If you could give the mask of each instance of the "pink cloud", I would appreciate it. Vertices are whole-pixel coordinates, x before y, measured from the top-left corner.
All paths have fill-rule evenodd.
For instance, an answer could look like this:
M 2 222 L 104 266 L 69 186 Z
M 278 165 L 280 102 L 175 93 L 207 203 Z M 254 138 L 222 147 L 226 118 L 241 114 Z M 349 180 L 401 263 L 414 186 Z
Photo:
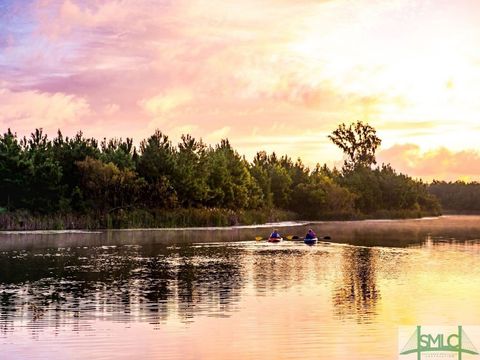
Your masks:
M 31 49 L 19 61 L 23 74 L 16 74 L 7 80 L 19 91 L 33 90 L 43 93 L 63 93 L 86 99 L 92 111 L 89 118 L 96 133 L 113 121 L 112 113 L 104 110 L 111 104 L 117 104 L 122 112 L 116 112 L 116 131 L 133 124 L 150 130 L 152 123 L 162 126 L 164 131 L 195 122 L 200 125 L 196 135 L 204 136 L 210 132 L 229 126 L 232 135 L 247 135 L 254 123 L 262 131 L 268 131 L 276 123 L 282 123 L 292 132 L 309 125 L 317 129 L 324 126 L 326 117 L 321 114 L 300 113 L 304 109 L 314 112 L 319 109 L 328 113 L 330 124 L 340 118 L 337 109 L 350 106 L 372 106 L 366 97 L 340 93 L 328 82 L 311 81 L 309 72 L 304 69 L 302 61 L 289 55 L 286 50 L 292 35 L 288 30 L 296 30 L 299 22 L 292 12 L 300 18 L 309 14 L 312 7 L 320 3 L 309 0 L 293 2 L 256 1 L 248 0 L 241 3 L 221 2 L 212 3 L 203 0 L 170 2 L 121 0 L 112 2 L 68 0 L 43 0 L 36 3 L 35 10 L 37 25 L 33 39 L 46 44 L 48 56 L 43 48 Z M 180 88 L 188 95 L 188 105 L 180 110 L 177 101 L 186 104 L 185 96 L 172 96 Z M 138 129 L 134 134 L 141 137 L 150 135 Z M 157 111 L 144 111 L 146 106 Z
M 51 132 L 55 131 L 59 128 L 71 126 L 73 124 L 77 124 L 85 117 L 90 114 L 90 108 L 88 103 L 85 99 L 62 93 L 43 93 L 36 91 L 32 91 L 14 92 L 6 88 L 0 88 L 0 124 L 2 128 L 10 127 L 15 131 L 22 133 L 30 132 L 37 127 L 42 127 Z
M 446 148 L 442 147 L 427 151 L 422 151 L 418 145 L 412 144 L 404 144 L 402 145 L 395 145 L 388 149 L 382 150 L 378 155 L 378 161 L 381 163 L 391 163 L 393 167 L 404 173 L 414 177 L 418 177 L 429 180 L 435 179 L 440 180 L 456 180 L 461 179 L 480 180 L 480 153 L 473 150 L 453 151 Z

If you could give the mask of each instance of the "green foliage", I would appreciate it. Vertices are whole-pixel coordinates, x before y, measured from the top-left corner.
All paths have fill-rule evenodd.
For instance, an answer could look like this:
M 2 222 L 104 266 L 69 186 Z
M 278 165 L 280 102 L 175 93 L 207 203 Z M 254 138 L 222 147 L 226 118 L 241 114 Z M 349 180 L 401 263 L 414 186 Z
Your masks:
M 198 207 L 206 203 L 208 196 L 209 190 L 207 182 L 208 171 L 207 164 L 207 147 L 202 141 L 198 141 L 189 135 L 182 135 L 181 142 L 178 146 L 178 149 L 175 158 L 175 164 L 173 178 L 173 186 L 176 190 L 180 204 L 185 207 L 193 206 Z
M 180 143 L 175 145 L 159 130 L 141 143 L 138 153 L 132 139 L 104 139 L 100 144 L 94 139 L 85 138 L 80 131 L 72 138 L 64 137 L 60 131 L 52 141 L 39 128 L 28 138 L 19 139 L 9 130 L 0 137 L 0 197 L 1 227 L 27 229 L 39 227 L 60 228 L 78 228 L 161 226 L 224 225 L 265 222 L 269 220 L 293 218 L 311 219 L 354 218 L 369 216 L 405 216 L 439 212 L 439 203 L 423 183 L 397 173 L 388 164 L 372 169 L 375 150 L 379 142 L 372 127 L 358 123 L 347 128 L 342 124 L 335 135 L 350 157 L 342 172 L 317 165 L 312 171 L 298 159 L 294 161 L 286 155 L 279 158 L 275 153 L 258 152 L 251 163 L 237 153 L 226 139 L 214 146 L 209 146 L 189 135 L 182 136 Z
M 147 139 L 142 141 L 140 145 L 140 156 L 138 161 L 137 170 L 140 176 L 144 177 L 149 182 L 153 182 L 163 177 L 167 177 L 169 180 L 174 171 L 175 161 L 174 157 L 175 155 L 174 149 L 172 144 L 168 137 L 159 130 L 156 130 L 154 134 Z
M 402 174 L 397 174 L 390 165 L 385 165 L 372 169 L 371 166 L 376 163 L 375 153 L 381 141 L 376 135 L 376 129 L 359 121 L 348 126 L 342 124 L 328 137 L 332 142 L 341 148 L 347 156 L 344 165 L 342 174 L 329 176 L 337 179 L 338 183 L 354 194 L 355 209 L 362 214 L 374 214 L 382 211 L 391 212 L 400 210 L 410 211 L 408 210 L 433 213 L 437 213 L 441 210 L 438 201 L 427 192 L 426 186 L 422 183 Z M 322 172 L 327 173 L 328 169 L 324 168 Z
M 292 178 L 289 173 L 292 169 L 291 161 L 286 156 L 281 162 L 273 152 L 270 156 L 263 152 L 256 153 L 251 171 L 252 176 L 256 179 L 258 184 L 264 195 L 265 200 L 265 205 L 269 206 L 273 206 L 281 208 L 287 208 L 289 204 L 291 192 Z
M 356 166 L 369 167 L 376 163 L 375 154 L 376 150 L 381 143 L 381 141 L 376 135 L 376 130 L 371 126 L 360 121 L 355 122 L 347 126 L 343 123 L 327 137 L 347 155 L 344 165 L 344 171 L 352 171 Z
M 420 196 L 421 196 L 421 192 L 417 182 L 405 175 L 396 173 L 394 169 L 392 169 L 390 165 L 382 165 L 381 168 L 377 168 L 374 172 L 378 182 L 382 196 L 381 200 L 382 208 L 389 210 L 402 209 L 411 209 L 416 207 Z
M 416 181 L 405 175 L 396 173 L 389 165 L 383 165 L 373 170 L 367 167 L 357 167 L 353 170 L 347 173 L 340 179 L 340 183 L 352 192 L 355 196 L 355 208 L 364 214 L 373 214 L 383 210 L 393 211 L 398 210 L 415 210 L 437 214 L 440 210 L 438 200 L 431 196 L 428 192 L 426 187 L 422 182 Z
M 30 167 L 25 155 L 16 135 L 12 133 L 9 128 L 8 131 L 0 137 L 0 206 L 4 207 L 9 210 L 23 208 L 25 199 L 25 192 Z
M 364 213 L 371 213 L 379 210 L 382 206 L 381 202 L 382 194 L 378 177 L 376 172 L 366 167 L 359 166 L 344 175 L 340 180 L 340 184 L 348 189 L 356 195 L 355 202 L 355 208 Z
M 144 179 L 138 178 L 136 173 L 128 169 L 119 169 L 116 165 L 111 162 L 106 164 L 99 160 L 88 157 L 83 161 L 76 162 L 80 170 L 81 176 L 81 185 L 84 190 L 84 194 L 90 201 L 89 207 L 98 210 L 109 212 L 116 208 L 122 208 L 134 206 L 139 202 L 141 198 L 146 192 L 147 185 Z
M 207 153 L 207 160 L 206 164 L 207 172 L 208 197 L 207 206 L 218 206 L 233 209 L 238 209 L 255 208 L 261 206 L 261 190 L 249 171 L 248 163 L 232 148 L 228 140 L 223 140 L 214 149 L 210 148 Z
M 108 140 L 104 138 L 104 139 L 101 143 L 101 152 L 100 159 L 105 163 L 112 163 L 116 165 L 120 170 L 127 169 L 135 169 L 134 155 L 133 138 L 127 138 L 124 142 L 122 138 L 118 139 L 116 138 Z
M 295 211 L 300 214 L 306 219 L 333 218 L 341 216 L 349 218 L 355 214 L 354 202 L 355 198 L 354 194 L 344 187 L 336 183 L 331 177 L 327 175 L 317 167 L 305 181 L 298 184 L 293 188 L 291 203 L 291 208 Z
M 263 207 L 267 208 L 271 208 L 273 205 L 273 195 L 271 187 L 271 182 L 268 169 L 268 155 L 263 151 L 258 153 L 257 153 L 253 161 L 253 164 L 249 166 L 249 171 L 256 184 L 257 184 L 260 197 L 259 200 Z
M 26 191 L 25 204 L 28 209 L 44 213 L 54 212 L 58 209 L 64 186 L 61 182 L 62 178 L 62 168 L 54 156 L 52 144 L 43 133 L 41 129 L 37 129 L 31 134 L 31 138 L 24 142 L 24 154 L 29 165 L 28 174 L 28 180 L 26 183 Z
M 271 184 L 271 188 L 273 199 L 274 206 L 281 208 L 286 208 L 290 201 L 292 180 L 286 169 L 282 167 L 278 164 L 273 164 L 269 170 L 269 175 Z
M 474 182 L 467 183 L 463 181 L 450 182 L 440 181 L 436 181 L 434 180 L 428 188 L 429 193 L 439 199 L 442 207 L 450 211 L 463 212 L 476 212 L 480 211 L 480 183 Z
M 80 172 L 76 164 L 78 161 L 82 161 L 89 157 L 97 160 L 101 154 L 98 148 L 98 142 L 92 138 L 85 138 L 80 130 L 73 138 L 63 137 L 62 133 L 58 131 L 57 137 L 53 139 L 52 144 L 53 157 L 62 168 L 62 174 L 61 183 L 65 186 L 61 202 L 61 210 L 66 211 L 82 211 L 86 210 L 86 205 L 83 200 L 84 199 L 80 183 Z

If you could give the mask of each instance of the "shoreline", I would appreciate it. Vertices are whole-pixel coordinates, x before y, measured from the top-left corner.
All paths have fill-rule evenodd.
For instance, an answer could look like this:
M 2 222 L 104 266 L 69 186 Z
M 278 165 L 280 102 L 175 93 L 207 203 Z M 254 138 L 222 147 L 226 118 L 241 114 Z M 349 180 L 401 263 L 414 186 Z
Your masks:
M 369 223 L 376 224 L 402 222 L 439 220 L 443 218 L 452 218 L 457 216 L 466 217 L 474 217 L 479 215 L 467 214 L 441 214 L 437 216 L 429 216 L 406 218 L 372 218 L 321 220 L 303 220 L 293 221 L 291 220 L 258 224 L 243 225 L 223 226 L 161 227 L 114 228 L 96 229 L 47 229 L 25 230 L 0 230 L 0 235 L 39 235 L 84 234 L 102 234 L 112 232 L 154 232 L 185 231 L 214 231 L 237 230 L 244 230 L 265 229 L 278 227 L 279 228 L 291 228 L 314 225 L 333 225 L 337 223 L 346 225 L 349 224 L 362 224 Z

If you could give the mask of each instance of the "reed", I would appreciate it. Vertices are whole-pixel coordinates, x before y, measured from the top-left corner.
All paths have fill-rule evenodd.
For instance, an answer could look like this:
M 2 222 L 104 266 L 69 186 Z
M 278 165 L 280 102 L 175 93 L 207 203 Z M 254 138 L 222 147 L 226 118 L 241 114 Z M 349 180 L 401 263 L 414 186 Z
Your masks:
M 214 208 L 178 208 L 174 209 L 140 209 L 120 210 L 110 213 L 93 212 L 85 214 L 63 213 L 44 215 L 34 214 L 24 211 L 19 211 L 7 213 L 0 213 L 0 230 L 60 230 L 87 229 L 91 230 L 100 229 L 147 228 L 194 227 L 248 225 L 297 219 L 298 215 L 293 212 L 273 209 L 251 210 L 245 210 L 235 211 L 230 209 Z

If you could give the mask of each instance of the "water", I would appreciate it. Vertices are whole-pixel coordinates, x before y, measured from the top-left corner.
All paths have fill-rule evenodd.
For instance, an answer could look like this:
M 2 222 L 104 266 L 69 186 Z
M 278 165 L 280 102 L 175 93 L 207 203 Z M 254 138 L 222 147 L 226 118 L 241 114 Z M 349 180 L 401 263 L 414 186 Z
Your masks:
M 458 216 L 420 220 L 316 223 L 313 227 L 322 235 L 330 235 L 333 239 L 311 247 L 299 242 L 268 243 L 254 241 L 254 236 L 267 236 L 269 228 L 236 228 L 217 230 L 154 230 L 77 233 L 34 232 L 25 234 L 5 233 L 0 236 L 0 359 L 367 359 L 397 359 L 397 334 L 399 325 L 433 324 L 438 325 L 480 325 L 480 299 L 476 296 L 480 290 L 480 216 Z M 283 234 L 303 234 L 307 225 L 283 227 L 277 225 Z

